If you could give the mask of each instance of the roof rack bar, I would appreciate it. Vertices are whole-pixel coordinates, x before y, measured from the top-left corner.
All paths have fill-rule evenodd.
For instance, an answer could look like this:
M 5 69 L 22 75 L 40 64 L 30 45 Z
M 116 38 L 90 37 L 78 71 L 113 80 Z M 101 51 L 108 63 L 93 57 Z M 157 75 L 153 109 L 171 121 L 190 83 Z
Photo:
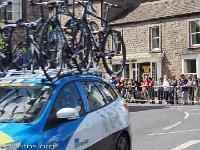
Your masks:
M 46 79 L 46 77 L 19 77 L 19 79 Z M 17 80 L 15 75 L 14 77 L 10 77 L 0 78 L 0 83 L 1 81 L 10 80 Z

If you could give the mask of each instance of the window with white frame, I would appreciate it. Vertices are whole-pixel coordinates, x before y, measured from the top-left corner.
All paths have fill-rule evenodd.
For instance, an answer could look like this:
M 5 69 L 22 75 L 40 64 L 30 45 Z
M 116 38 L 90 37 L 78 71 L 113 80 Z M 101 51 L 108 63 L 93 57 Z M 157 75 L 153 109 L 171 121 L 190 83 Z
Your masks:
M 151 51 L 155 51 L 160 50 L 160 27 L 158 26 L 153 26 L 155 27 L 150 27 L 150 49 Z
M 7 9 L 7 20 L 11 22 L 15 22 L 20 19 L 22 18 L 22 0 L 13 0 L 11 4 L 10 3 Z
M 197 21 L 191 21 L 190 24 L 190 46 L 195 46 L 200 45 L 200 20 L 195 20 Z
M 197 73 L 196 63 L 196 59 L 185 59 L 184 62 L 184 73 L 187 74 L 192 74 L 190 73 L 195 74 Z

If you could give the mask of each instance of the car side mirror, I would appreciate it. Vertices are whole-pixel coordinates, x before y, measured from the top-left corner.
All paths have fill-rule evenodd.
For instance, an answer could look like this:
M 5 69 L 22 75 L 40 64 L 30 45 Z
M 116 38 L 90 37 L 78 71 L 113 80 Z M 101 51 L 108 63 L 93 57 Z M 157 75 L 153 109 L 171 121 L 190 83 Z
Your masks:
M 63 119 L 74 120 L 79 118 L 79 116 L 80 106 L 79 106 L 75 108 L 63 108 L 59 110 L 58 110 L 56 114 L 58 119 Z

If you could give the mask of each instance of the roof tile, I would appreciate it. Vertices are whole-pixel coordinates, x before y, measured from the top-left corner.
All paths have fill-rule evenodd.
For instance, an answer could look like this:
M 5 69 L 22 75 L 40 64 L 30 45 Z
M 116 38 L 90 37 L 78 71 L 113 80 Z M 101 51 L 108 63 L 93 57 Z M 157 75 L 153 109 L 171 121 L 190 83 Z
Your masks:
M 135 9 L 127 15 L 118 20 L 113 22 L 115 24 L 122 23 L 137 22 L 150 20 L 154 19 L 171 17 L 180 15 L 189 14 L 193 13 L 200 12 L 200 0 L 162 0 L 158 1 L 142 3 Z

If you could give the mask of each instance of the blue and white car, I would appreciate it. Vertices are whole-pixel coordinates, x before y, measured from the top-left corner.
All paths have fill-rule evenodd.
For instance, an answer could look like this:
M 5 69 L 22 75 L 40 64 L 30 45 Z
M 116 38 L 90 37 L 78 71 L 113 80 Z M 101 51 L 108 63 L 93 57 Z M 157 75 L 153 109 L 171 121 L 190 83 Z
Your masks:
M 45 149 L 68 150 L 81 150 L 85 149 L 98 150 L 131 150 L 130 116 L 128 106 L 120 97 L 109 82 L 99 77 L 91 75 L 75 75 L 73 76 L 67 76 L 58 80 L 53 84 L 42 78 L 31 79 L 16 77 L 12 77 L 12 79 L 3 81 L 0 82 L 0 150 L 12 149 Z

